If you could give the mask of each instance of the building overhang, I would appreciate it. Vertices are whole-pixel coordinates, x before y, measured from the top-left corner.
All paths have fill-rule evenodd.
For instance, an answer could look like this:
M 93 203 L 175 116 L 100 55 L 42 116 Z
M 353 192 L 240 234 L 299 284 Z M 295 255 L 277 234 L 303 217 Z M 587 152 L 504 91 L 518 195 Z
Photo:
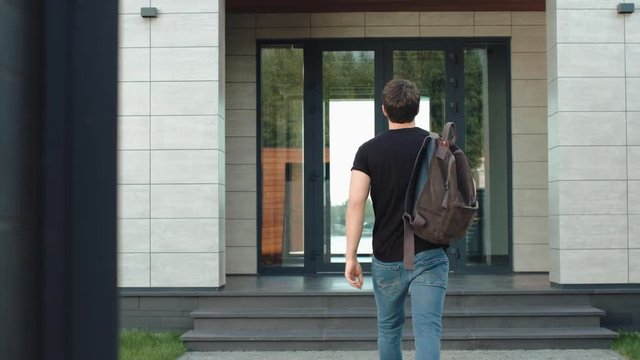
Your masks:
M 226 2 L 226 12 L 231 13 L 287 13 L 310 12 L 358 12 L 367 11 L 371 12 L 394 11 L 449 11 L 453 12 L 462 11 L 545 11 L 545 0 L 411 0 L 291 0 L 234 0 Z

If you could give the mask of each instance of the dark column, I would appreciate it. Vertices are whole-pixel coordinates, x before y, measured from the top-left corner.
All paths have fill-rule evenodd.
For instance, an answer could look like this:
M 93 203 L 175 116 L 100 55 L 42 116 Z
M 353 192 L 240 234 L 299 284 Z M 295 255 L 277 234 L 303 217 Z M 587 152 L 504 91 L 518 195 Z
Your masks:
M 2 358 L 33 359 L 38 356 L 37 336 L 41 294 L 39 288 L 41 269 L 41 257 L 39 223 L 40 147 L 40 120 L 37 103 L 39 99 L 38 31 L 37 5 L 36 1 L 20 1 L 0 0 L 0 353 Z
M 38 1 L 34 0 L 18 1 L 0 0 L 0 166 L 0 284 L 0 353 L 3 357 L 19 359 L 117 359 L 116 245 L 116 150 L 117 18 L 117 1 Z

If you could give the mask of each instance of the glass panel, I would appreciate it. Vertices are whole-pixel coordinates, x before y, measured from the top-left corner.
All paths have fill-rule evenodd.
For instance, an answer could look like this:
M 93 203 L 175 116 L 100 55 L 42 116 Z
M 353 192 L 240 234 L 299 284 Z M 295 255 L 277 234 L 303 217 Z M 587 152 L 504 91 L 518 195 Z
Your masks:
M 325 263 L 343 262 L 346 251 L 345 218 L 351 169 L 355 153 L 360 145 L 375 136 L 375 109 L 374 98 L 375 94 L 374 51 L 325 51 L 323 55 L 323 108 L 324 130 L 325 193 L 325 232 L 324 259 Z M 366 205 L 363 232 L 358 252 L 361 261 L 370 263 L 372 251 L 373 208 L 369 199 Z
M 417 50 L 413 51 L 393 51 L 393 74 L 394 78 L 403 78 L 415 82 L 421 93 L 420 111 L 416 119 L 416 125 L 426 130 L 432 131 L 440 133 L 445 122 L 445 51 L 441 50 Z
M 466 132 L 465 137 L 465 153 L 469 160 L 476 181 L 478 198 L 480 206 L 477 219 L 467 233 L 466 244 L 466 262 L 467 266 L 482 265 L 509 265 L 509 254 L 507 222 L 503 219 L 506 215 L 506 148 L 503 144 L 504 140 L 504 117 L 495 110 L 490 113 L 490 98 L 504 97 L 504 93 L 498 93 L 490 86 L 488 49 L 480 48 L 464 50 L 465 115 Z
M 304 172 L 303 129 L 303 50 L 291 47 L 283 48 L 267 48 L 261 48 L 261 127 L 262 215 L 261 264 L 266 267 L 302 267 L 304 263 L 304 187 L 303 176 Z

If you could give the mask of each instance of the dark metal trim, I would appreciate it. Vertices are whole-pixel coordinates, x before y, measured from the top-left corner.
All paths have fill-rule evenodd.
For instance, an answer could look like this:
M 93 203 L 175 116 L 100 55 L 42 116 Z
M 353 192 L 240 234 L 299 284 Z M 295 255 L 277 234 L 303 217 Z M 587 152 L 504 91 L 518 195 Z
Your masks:
M 513 263 L 514 259 L 513 219 L 513 164 L 512 139 L 512 91 L 511 46 L 511 38 L 505 38 L 506 59 L 507 63 L 506 74 L 507 89 L 506 94 L 507 110 L 507 126 L 506 130 L 507 134 L 507 185 L 508 189 L 507 196 L 508 205 L 507 212 L 507 217 L 509 244 L 509 268 L 513 273 L 514 269 Z
M 258 40 L 256 44 L 257 76 L 257 163 L 257 211 L 258 273 L 264 275 L 300 275 L 327 272 L 340 272 L 344 269 L 342 263 L 330 264 L 322 264 L 322 256 L 318 256 L 320 263 L 316 264 L 306 253 L 303 267 L 265 267 L 261 265 L 262 213 L 261 132 L 261 96 L 260 55 L 262 46 L 280 44 L 290 46 L 294 45 L 304 48 L 305 53 L 304 58 L 305 73 L 312 76 L 305 76 L 304 92 L 305 110 L 305 128 L 312 131 L 305 131 L 305 179 L 308 179 L 312 171 L 324 171 L 313 167 L 323 163 L 321 150 L 318 150 L 318 141 L 323 142 L 316 134 L 322 134 L 322 113 L 315 110 L 315 115 L 309 110 L 322 105 L 322 65 L 320 60 L 322 51 L 359 50 L 375 51 L 376 94 L 375 98 L 377 109 L 381 104 L 380 94 L 385 83 L 393 77 L 392 60 L 392 51 L 397 50 L 442 50 L 448 53 L 454 53 L 459 61 L 454 65 L 446 63 L 446 77 L 457 75 L 459 82 L 458 89 L 445 89 L 445 103 L 456 100 L 462 109 L 456 113 L 451 113 L 450 109 L 446 107 L 445 118 L 457 122 L 460 142 L 464 143 L 464 78 L 463 52 L 466 46 L 483 45 L 494 45 L 506 48 L 507 113 L 508 159 L 507 163 L 508 189 L 507 199 L 508 205 L 509 265 L 488 265 L 466 266 L 464 262 L 464 244 L 460 241 L 453 244 L 462 254 L 461 259 L 452 262 L 452 270 L 467 273 L 508 273 L 513 271 L 512 189 L 511 168 L 511 110 L 510 38 L 500 37 L 485 37 L 481 38 L 383 38 L 362 39 L 358 38 L 336 39 L 280 39 Z M 305 190 L 305 243 L 305 249 L 322 254 L 323 245 L 323 231 L 324 216 L 318 216 L 316 203 L 322 204 L 322 189 L 315 190 L 306 185 Z M 376 135 L 387 129 L 388 124 L 380 112 L 376 111 Z M 370 271 L 370 264 L 363 263 L 363 270 Z
M 256 266 L 257 273 L 262 274 L 262 263 L 261 259 L 262 255 L 262 224 L 263 214 L 262 209 L 263 201 L 262 178 L 263 180 L 262 169 L 262 135 L 262 120 L 261 122 L 262 114 L 261 101 L 262 91 L 261 50 L 262 46 L 261 42 L 257 42 L 256 45 L 256 116 L 256 171 L 256 240 L 257 247 Z
M 322 193 L 324 179 L 323 152 L 317 149 L 322 149 L 322 140 L 323 127 L 321 95 L 322 91 L 322 67 L 321 52 L 317 42 L 308 42 L 305 47 L 304 60 L 305 75 L 304 90 L 304 149 L 305 162 L 304 166 L 305 178 L 304 195 L 305 199 L 304 208 L 304 249 L 304 272 L 313 273 L 317 272 L 318 258 L 322 259 L 322 237 L 323 231 L 322 226 L 324 219 L 322 206 L 323 202 Z
M 301 275 L 313 273 L 308 268 L 305 253 L 304 266 L 300 267 L 271 267 L 262 265 L 262 221 L 263 217 L 262 204 L 263 195 L 262 152 L 262 114 L 261 99 L 262 95 L 261 56 L 262 54 L 261 49 L 266 45 L 280 45 L 289 47 L 294 46 L 304 49 L 305 63 L 307 60 L 307 50 L 309 47 L 309 41 L 303 39 L 289 40 L 267 39 L 258 39 L 256 42 L 256 114 L 256 160 L 257 158 L 256 187 L 257 200 L 256 203 L 257 225 L 256 238 L 257 246 L 256 267 L 259 275 Z M 304 97 L 305 115 L 304 126 L 306 126 L 307 106 L 307 86 L 308 76 L 304 76 Z M 307 187 L 305 183 L 304 191 L 305 201 L 305 212 L 306 214 L 308 204 L 307 193 Z M 305 241 L 304 245 L 307 250 L 308 231 L 306 225 L 304 231 Z M 310 174 L 307 166 L 304 167 L 304 178 L 307 180 Z M 305 161 L 307 163 L 307 151 L 304 151 Z M 305 137 L 305 144 L 308 131 L 304 131 Z
M 310 70 L 317 75 L 316 81 L 318 93 L 314 93 L 311 100 L 319 107 L 323 106 L 323 80 L 322 53 L 326 51 L 370 51 L 374 52 L 374 87 L 383 85 L 378 84 L 379 78 L 375 72 L 378 67 L 382 67 L 379 55 L 381 54 L 381 42 L 377 40 L 366 41 L 351 39 L 325 39 L 317 42 L 313 56 L 316 62 Z M 313 272 L 322 273 L 339 273 L 344 271 L 344 264 L 340 263 L 328 263 L 324 261 L 325 233 L 325 219 L 324 217 L 326 209 L 322 209 L 321 213 L 313 216 L 311 220 L 313 223 L 313 232 L 317 239 L 314 243 L 314 250 L 321 255 L 317 257 Z M 319 112 L 312 122 L 319 127 L 313 129 L 314 133 L 323 135 L 316 136 L 316 142 L 313 147 L 313 151 L 318 153 L 317 164 L 323 164 L 324 135 L 324 120 L 323 113 Z M 319 204 L 323 204 L 324 196 L 323 192 L 324 186 L 314 192 L 316 200 Z M 374 122 L 374 127 L 377 131 L 379 127 L 377 120 L 380 114 L 376 107 Z M 366 263 L 361 263 L 364 272 L 370 272 L 370 264 Z M 377 92 L 374 96 L 374 107 L 380 101 Z M 322 165 L 322 173 L 326 170 L 324 165 Z M 316 211 L 320 210 L 320 206 L 316 206 Z

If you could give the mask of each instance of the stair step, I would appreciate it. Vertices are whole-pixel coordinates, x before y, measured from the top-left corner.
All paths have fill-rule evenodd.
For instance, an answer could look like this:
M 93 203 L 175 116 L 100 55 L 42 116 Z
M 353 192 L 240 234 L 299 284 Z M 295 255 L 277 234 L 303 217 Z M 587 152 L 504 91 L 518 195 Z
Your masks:
M 357 330 L 342 329 L 296 330 L 275 330 L 267 333 L 259 331 L 230 331 L 226 330 L 212 331 L 202 331 L 190 330 L 181 337 L 185 341 L 247 341 L 260 340 L 264 341 L 331 340 L 377 340 L 377 329 Z M 616 337 L 616 333 L 605 328 L 591 327 L 587 328 L 555 328 L 535 329 L 525 328 L 503 329 L 442 329 L 442 340 L 487 339 L 548 339 L 580 337 L 585 338 L 608 338 L 612 339 Z M 409 329 L 405 329 L 403 336 L 404 340 L 413 340 L 413 332 Z
M 210 309 L 195 310 L 191 314 L 191 318 L 315 318 L 320 317 L 331 318 L 376 317 L 376 308 L 371 307 L 338 309 L 318 307 L 311 308 L 240 308 Z M 556 316 L 561 317 L 584 316 L 603 316 L 605 311 L 589 306 L 581 306 L 519 306 L 469 307 L 449 309 L 445 307 L 443 317 L 493 316 L 509 317 L 530 316 Z M 406 316 L 410 318 L 410 309 L 406 310 Z
M 198 304 L 200 308 L 216 309 L 242 307 L 255 308 L 312 308 L 316 307 L 339 308 L 352 307 L 355 303 L 360 307 L 376 307 L 373 293 L 364 291 L 356 293 L 352 292 L 344 293 L 271 293 L 253 294 L 223 293 L 199 299 Z M 482 293 L 447 292 L 445 299 L 445 307 L 470 306 L 482 306 L 486 307 L 499 306 L 538 306 L 542 304 L 550 304 L 563 306 L 590 305 L 589 294 L 569 294 L 557 292 L 524 292 L 498 293 L 494 292 Z
M 230 294 L 198 298 L 198 309 L 192 313 L 194 329 L 183 336 L 187 348 L 195 351 L 270 350 L 375 350 L 377 346 L 375 299 L 370 291 L 350 292 L 301 292 L 280 293 Z M 514 290 L 510 291 L 461 291 L 447 292 L 444 306 L 442 345 L 443 349 L 570 349 L 609 348 L 616 334 L 600 327 L 600 319 L 606 313 L 590 305 L 589 293 L 558 291 Z M 413 346 L 412 323 L 410 317 L 410 298 L 406 310 L 404 345 L 408 350 Z
M 279 308 L 255 309 L 231 308 L 233 309 L 203 309 L 192 312 L 195 330 L 208 330 L 225 329 L 234 331 L 251 330 L 260 330 L 264 331 L 293 329 L 302 330 L 329 329 L 376 329 L 376 308 L 345 308 L 341 309 L 313 308 L 305 308 L 283 309 Z M 445 309 L 443 316 L 443 327 L 451 329 L 486 328 L 581 327 L 596 327 L 600 325 L 600 318 L 604 313 L 600 310 L 587 306 L 558 307 L 554 306 L 523 307 L 517 306 L 505 306 L 501 307 L 477 307 Z M 405 328 L 412 328 L 410 311 L 405 312 Z
M 255 331 L 245 331 L 211 330 L 205 331 L 191 330 L 183 335 L 182 339 L 190 350 L 201 351 L 223 351 L 233 349 L 254 350 L 327 350 L 334 349 L 357 350 L 376 350 L 376 329 L 361 329 L 355 330 L 337 329 L 289 330 Z M 608 348 L 616 333 L 603 328 L 589 327 L 585 328 L 542 328 L 478 329 L 444 329 L 442 336 L 442 348 L 447 349 L 531 349 L 554 348 Z M 407 329 L 404 334 L 405 346 L 410 348 L 413 340 L 412 330 Z

